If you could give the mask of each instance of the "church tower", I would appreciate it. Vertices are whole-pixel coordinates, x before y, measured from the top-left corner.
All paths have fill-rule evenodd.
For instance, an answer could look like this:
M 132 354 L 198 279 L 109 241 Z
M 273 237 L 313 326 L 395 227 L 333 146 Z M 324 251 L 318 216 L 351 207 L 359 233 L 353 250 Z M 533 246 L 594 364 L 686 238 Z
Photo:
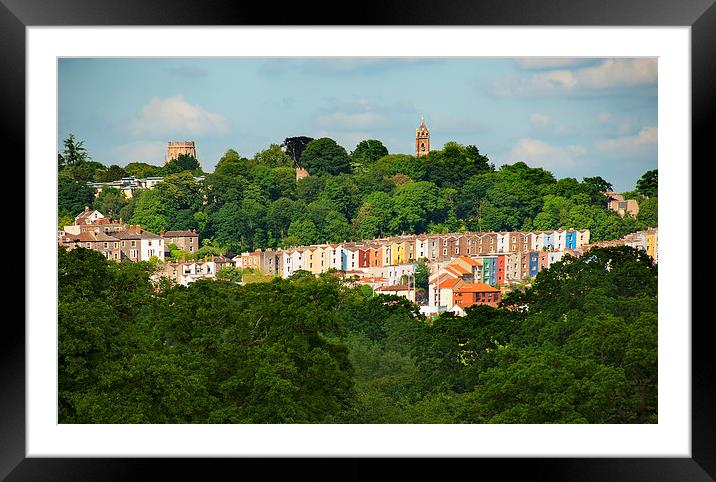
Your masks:
M 424 156 L 428 154 L 430 150 L 430 134 L 428 129 L 425 125 L 422 115 L 420 125 L 416 130 L 416 154 L 415 152 L 416 157 L 420 157 Z

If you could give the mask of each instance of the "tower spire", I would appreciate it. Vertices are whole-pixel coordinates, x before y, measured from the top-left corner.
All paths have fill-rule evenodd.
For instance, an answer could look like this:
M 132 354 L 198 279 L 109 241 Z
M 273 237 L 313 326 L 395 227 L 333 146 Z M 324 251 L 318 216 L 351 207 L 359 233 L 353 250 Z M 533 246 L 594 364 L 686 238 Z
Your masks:
M 430 137 L 429 130 L 426 126 L 424 122 L 424 118 L 421 114 L 421 121 L 419 126 L 416 130 L 416 157 L 421 157 L 427 155 L 430 151 Z

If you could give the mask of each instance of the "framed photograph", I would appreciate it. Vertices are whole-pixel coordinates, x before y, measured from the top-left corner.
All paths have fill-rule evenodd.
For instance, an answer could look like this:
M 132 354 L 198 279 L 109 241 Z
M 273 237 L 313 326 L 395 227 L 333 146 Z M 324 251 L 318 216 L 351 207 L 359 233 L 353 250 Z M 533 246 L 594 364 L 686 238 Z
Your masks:
M 152 463 L 167 468 L 174 458 L 239 458 L 262 470 L 275 469 L 270 458 L 291 458 L 285 467 L 301 470 L 304 458 L 345 459 L 355 472 L 368 471 L 373 458 L 462 458 L 501 470 L 507 457 L 521 470 L 560 480 L 713 480 L 716 474 L 713 372 L 703 320 L 692 322 L 691 161 L 710 133 L 715 76 L 716 10 L 711 1 L 653 5 L 642 0 L 597 2 L 507 2 L 484 6 L 461 0 L 449 6 L 364 4 L 348 18 L 316 20 L 309 10 L 183 2 L 53 2 L 0 0 L 0 36 L 6 67 L 0 72 L 5 142 L 26 164 L 26 324 L 9 322 L 4 352 L 0 473 L 9 480 L 138 477 Z

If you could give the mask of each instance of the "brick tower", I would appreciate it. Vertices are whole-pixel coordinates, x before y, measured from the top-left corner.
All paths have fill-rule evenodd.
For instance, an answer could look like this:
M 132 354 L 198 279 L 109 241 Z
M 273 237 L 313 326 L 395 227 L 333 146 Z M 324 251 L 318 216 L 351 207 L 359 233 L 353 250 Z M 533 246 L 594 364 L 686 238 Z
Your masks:
M 421 157 L 427 155 L 430 150 L 430 134 L 428 129 L 425 125 L 422 115 L 420 125 L 416 130 L 416 157 Z

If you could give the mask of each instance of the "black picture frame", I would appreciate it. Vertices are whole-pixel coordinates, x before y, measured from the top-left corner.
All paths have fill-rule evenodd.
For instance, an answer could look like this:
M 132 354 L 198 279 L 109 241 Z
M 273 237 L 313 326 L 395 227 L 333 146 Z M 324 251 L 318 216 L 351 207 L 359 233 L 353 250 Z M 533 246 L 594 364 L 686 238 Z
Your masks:
M 714 127 L 713 108 L 716 98 L 716 0 L 492 0 L 488 1 L 460 0 L 444 3 L 421 0 L 384 2 L 364 1 L 354 8 L 340 8 L 335 4 L 296 4 L 287 7 L 258 2 L 169 0 L 140 1 L 80 0 L 0 0 L 0 46 L 3 62 L 0 71 L 0 120 L 5 150 L 14 153 L 14 159 L 25 159 L 25 86 L 26 26 L 189 25 L 382 25 L 619 26 L 691 26 L 692 130 L 692 158 L 705 155 Z M 307 473 L 315 477 L 335 479 L 374 477 L 376 461 L 364 459 L 331 459 L 315 464 L 308 460 L 291 459 L 285 464 L 277 464 L 274 459 L 232 460 L 125 459 L 102 459 L 25 458 L 25 327 L 17 318 L 7 317 L 0 338 L 0 476 L 9 480 L 124 480 L 146 478 L 149 469 L 159 468 L 167 476 L 171 473 L 188 474 L 189 464 L 202 471 L 235 470 L 238 462 L 247 476 L 249 468 L 274 476 L 277 470 L 289 470 L 292 478 Z M 692 458 L 639 458 L 472 459 L 449 463 L 450 473 L 465 467 L 477 477 L 487 469 L 496 468 L 503 474 L 517 471 L 546 480 L 714 480 L 716 476 L 716 374 L 708 333 L 709 316 L 692 322 Z M 401 476 L 426 473 L 425 460 L 413 459 L 401 464 Z M 32 181 L 32 172 L 25 172 L 25 184 Z M 320 465 L 323 476 L 314 472 Z

